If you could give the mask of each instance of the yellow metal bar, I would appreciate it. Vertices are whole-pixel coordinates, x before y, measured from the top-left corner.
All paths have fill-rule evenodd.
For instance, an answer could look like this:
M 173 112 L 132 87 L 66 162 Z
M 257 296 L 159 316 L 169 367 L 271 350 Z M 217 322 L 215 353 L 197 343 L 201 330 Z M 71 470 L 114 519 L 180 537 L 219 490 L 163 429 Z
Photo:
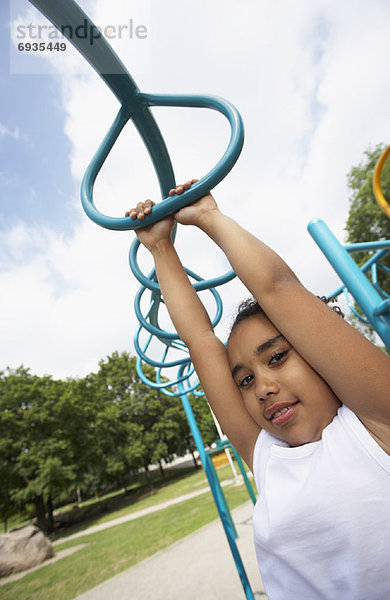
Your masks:
M 390 145 L 384 151 L 380 157 L 376 165 L 373 178 L 373 189 L 375 198 L 378 204 L 388 217 L 390 217 L 390 206 L 384 197 L 381 188 L 380 180 L 383 167 L 390 153 Z

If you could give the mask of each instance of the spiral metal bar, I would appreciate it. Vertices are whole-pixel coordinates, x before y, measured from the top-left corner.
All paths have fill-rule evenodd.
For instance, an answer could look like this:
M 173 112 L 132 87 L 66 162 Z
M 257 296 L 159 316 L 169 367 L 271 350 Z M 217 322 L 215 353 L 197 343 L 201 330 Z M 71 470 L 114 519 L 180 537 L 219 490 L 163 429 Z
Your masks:
M 128 71 L 96 27 L 74 0 L 30 0 L 69 40 L 104 80 L 120 103 L 119 111 L 86 171 L 81 186 L 81 201 L 86 214 L 97 224 L 105 228 L 117 230 L 137 229 L 156 222 L 205 195 L 226 176 L 235 163 L 242 149 L 244 134 L 242 119 L 233 105 L 224 99 L 211 96 L 158 95 L 141 93 Z M 140 325 L 135 335 L 135 346 L 139 356 L 137 367 L 138 374 L 144 382 L 166 394 L 180 397 L 208 479 L 246 597 L 250 600 L 254 598 L 235 540 L 236 534 L 233 522 L 211 460 L 206 451 L 190 405 L 189 392 L 198 393 L 199 382 L 190 383 L 190 379 L 194 373 L 188 353 L 176 334 L 164 330 L 159 324 L 159 311 L 162 301 L 159 287 L 154 272 L 145 275 L 140 269 L 137 258 L 139 243 L 135 240 L 130 250 L 130 267 L 142 285 L 135 299 L 135 309 Z M 213 169 L 181 195 L 168 196 L 169 190 L 175 187 L 175 178 L 169 154 L 157 124 L 150 110 L 152 106 L 201 107 L 218 111 L 227 118 L 231 131 L 230 139 L 224 154 Z M 117 218 L 101 214 L 94 204 L 93 195 L 94 184 L 100 170 L 119 135 L 129 120 L 134 123 L 150 155 L 159 183 L 163 201 L 157 204 L 150 215 L 141 221 L 124 218 Z M 233 278 L 235 274 L 231 271 L 224 275 L 207 281 L 191 271 L 186 272 L 197 282 L 193 285 L 197 291 L 209 289 L 216 302 L 216 313 L 213 320 L 214 325 L 220 320 L 222 313 L 222 302 L 215 288 Z M 143 374 L 142 361 L 157 367 L 156 381 L 152 382 Z M 155 339 L 164 349 L 159 361 L 150 356 L 151 342 Z M 151 291 L 149 308 L 144 316 L 141 307 L 141 300 L 146 289 Z M 178 367 L 177 376 L 167 381 L 161 372 L 172 367 Z M 81 37 L 71 35 L 79 27 L 87 27 L 91 36 Z M 186 357 L 168 359 L 168 351 L 186 351 Z M 144 331 L 148 337 L 142 345 L 140 338 Z

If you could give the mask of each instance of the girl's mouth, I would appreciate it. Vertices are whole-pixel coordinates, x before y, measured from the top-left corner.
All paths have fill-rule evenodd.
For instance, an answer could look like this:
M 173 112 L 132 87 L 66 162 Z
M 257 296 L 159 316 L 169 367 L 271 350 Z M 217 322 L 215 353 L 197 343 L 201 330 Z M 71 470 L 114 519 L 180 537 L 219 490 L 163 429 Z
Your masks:
M 271 421 L 274 426 L 279 427 L 284 426 L 295 414 L 299 401 L 298 401 L 288 406 L 281 409 L 273 414 Z

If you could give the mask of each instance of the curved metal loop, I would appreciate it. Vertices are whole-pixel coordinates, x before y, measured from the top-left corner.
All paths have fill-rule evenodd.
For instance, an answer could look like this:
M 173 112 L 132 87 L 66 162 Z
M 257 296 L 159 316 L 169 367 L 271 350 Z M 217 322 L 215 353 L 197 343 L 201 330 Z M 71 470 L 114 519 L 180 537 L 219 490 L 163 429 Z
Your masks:
M 129 264 L 133 274 L 142 285 L 147 288 L 156 292 L 160 293 L 160 287 L 156 280 L 155 274 L 154 270 L 146 276 L 140 269 L 137 256 L 140 246 L 139 240 L 136 237 L 130 247 L 129 254 Z M 197 280 L 193 285 L 196 291 L 202 291 L 208 289 L 217 287 L 231 281 L 236 275 L 233 270 L 229 270 L 224 274 L 214 278 L 206 279 L 201 278 L 192 271 L 186 268 L 186 271 L 189 276 Z
M 137 353 L 141 358 L 145 362 L 152 366 L 159 368 L 163 366 L 165 368 L 169 368 L 182 365 L 188 363 L 189 357 L 187 356 L 180 359 L 176 359 L 166 363 L 162 364 L 162 362 L 158 360 L 153 359 L 147 355 L 145 349 L 142 348 L 139 339 L 140 334 L 143 328 L 140 326 L 137 330 L 134 336 L 134 345 Z
M 161 381 L 161 373 L 159 371 L 155 371 L 157 376 L 159 374 L 158 378 L 160 380 L 154 381 L 150 380 L 143 372 L 142 365 L 142 359 L 140 356 L 137 360 L 136 367 L 137 373 L 142 381 L 149 386 L 155 389 L 159 389 L 160 390 L 167 395 L 171 397 L 176 397 L 181 394 L 178 392 L 168 391 L 167 388 L 174 387 L 187 379 L 189 375 L 186 374 L 172 381 L 164 382 Z M 191 375 L 193 373 L 193 369 L 190 374 Z
M 153 334 L 161 340 L 178 340 L 180 339 L 177 333 L 165 331 L 159 327 L 156 319 L 148 321 L 146 317 L 142 314 L 141 307 L 141 300 L 143 295 L 147 288 L 143 285 L 138 291 L 135 297 L 134 306 L 136 315 L 143 328 L 146 329 L 149 333 Z M 216 305 L 216 311 L 212 321 L 212 326 L 216 327 L 220 321 L 222 316 L 223 308 L 221 297 L 215 288 L 211 287 L 212 288 L 207 288 L 215 299 Z M 188 275 L 202 281 L 200 277 L 190 270 L 186 268 L 185 270 Z M 150 307 L 147 315 L 148 317 L 151 310 Z M 161 299 L 157 300 L 160 304 Z
M 30 0 L 69 40 L 96 71 L 119 100 L 121 107 L 113 123 L 87 169 L 82 182 L 81 199 L 86 214 L 97 224 L 108 229 L 121 230 L 135 229 L 157 222 L 181 208 L 194 202 L 213 188 L 224 178 L 234 165 L 242 149 L 244 137 L 244 129 L 242 119 L 236 108 L 227 100 L 214 96 L 190 95 L 162 95 L 141 93 L 131 75 L 98 29 L 74 0 L 55 2 L 51 0 Z M 117 218 L 104 215 L 95 207 L 93 200 L 93 189 L 96 178 L 104 162 L 123 128 L 129 119 L 133 121 L 150 155 L 159 181 L 163 202 L 156 205 L 151 214 L 141 221 L 128 218 Z M 216 165 L 202 178 L 188 190 L 182 194 L 169 197 L 169 190 L 175 187 L 175 179 L 170 157 L 163 138 L 150 109 L 151 106 L 200 107 L 218 111 L 228 119 L 231 130 L 231 134 L 227 149 Z M 93 37 L 93 41 L 73 34 L 79 26 L 88 28 Z
M 380 180 L 383 168 L 386 161 L 390 153 L 390 145 L 384 151 L 380 157 L 377 163 L 374 171 L 373 182 L 373 190 L 375 198 L 378 204 L 385 214 L 390 218 L 390 205 L 384 197 L 382 192 Z
M 194 390 L 194 392 L 193 392 L 195 396 L 200 397 L 204 397 L 205 395 L 204 391 L 200 391 Z
M 191 361 L 188 359 L 186 363 L 182 365 L 179 371 L 179 375 L 175 380 L 166 382 L 161 382 L 161 372 L 167 365 L 162 365 L 156 372 L 156 381 L 152 381 L 143 373 L 142 364 L 142 357 L 138 357 L 136 365 L 137 374 L 143 382 L 154 389 L 158 389 L 168 397 L 180 397 L 183 392 L 178 389 L 175 391 L 169 391 L 168 388 L 186 385 L 185 389 L 187 394 L 193 392 L 195 395 L 200 396 L 205 395 L 196 391 L 200 384 L 197 380 L 193 385 L 189 385 L 189 379 L 195 372 Z
M 237 160 L 243 146 L 244 132 L 242 120 L 237 110 L 231 103 L 224 99 L 212 96 L 197 96 L 157 95 L 136 93 L 131 99 L 131 103 L 122 105 L 114 122 L 88 167 L 82 182 L 81 191 L 81 198 L 83 207 L 87 215 L 97 224 L 107 229 L 120 230 L 133 230 L 147 226 L 157 222 L 199 199 L 224 179 Z M 128 217 L 118 218 L 104 215 L 96 208 L 93 198 L 93 189 L 96 178 L 103 164 L 124 126 L 129 119 L 133 119 L 146 146 L 161 144 L 161 135 L 152 120 L 145 121 L 140 128 L 140 116 L 137 111 L 141 111 L 143 118 L 149 110 L 149 106 L 202 107 L 216 110 L 224 115 L 228 119 L 231 129 L 231 134 L 228 146 L 222 157 L 214 167 L 203 177 L 180 195 L 166 196 L 163 201 L 153 207 L 152 213 L 139 220 Z
M 336 290 L 331 294 L 327 296 L 327 298 L 331 298 L 332 297 L 336 298 L 342 293 L 343 293 L 348 307 L 355 316 L 362 322 L 366 324 L 370 324 L 369 323 L 368 319 L 367 319 L 357 311 L 354 305 L 351 301 L 351 297 L 350 292 L 346 286 L 342 286 Z

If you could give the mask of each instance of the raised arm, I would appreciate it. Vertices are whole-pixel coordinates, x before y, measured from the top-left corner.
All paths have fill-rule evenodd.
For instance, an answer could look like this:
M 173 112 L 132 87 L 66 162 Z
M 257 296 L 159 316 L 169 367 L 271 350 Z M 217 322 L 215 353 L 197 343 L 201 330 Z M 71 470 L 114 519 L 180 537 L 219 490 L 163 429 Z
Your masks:
M 231 374 L 225 346 L 214 334 L 208 314 L 188 278 L 182 266 L 170 237 L 174 219 L 168 218 L 150 227 L 137 230 L 137 235 L 142 243 L 151 253 L 155 262 L 156 272 L 164 300 L 173 323 L 180 337 L 188 347 L 192 361 L 208 400 L 223 430 L 250 468 L 252 468 L 252 453 L 254 444 L 260 429 L 250 416 L 244 404 Z M 152 201 L 146 201 L 127 213 L 129 217 L 141 219 L 152 210 Z
M 199 216 L 195 224 L 220 246 L 240 279 L 257 300 L 271 321 L 304 359 L 327 382 L 339 399 L 358 415 L 368 428 L 382 441 L 385 437 L 390 447 L 389 429 L 390 421 L 390 359 L 381 351 L 306 289 L 284 261 L 271 249 L 218 210 L 216 206 Z M 190 222 L 187 215 L 184 222 Z

